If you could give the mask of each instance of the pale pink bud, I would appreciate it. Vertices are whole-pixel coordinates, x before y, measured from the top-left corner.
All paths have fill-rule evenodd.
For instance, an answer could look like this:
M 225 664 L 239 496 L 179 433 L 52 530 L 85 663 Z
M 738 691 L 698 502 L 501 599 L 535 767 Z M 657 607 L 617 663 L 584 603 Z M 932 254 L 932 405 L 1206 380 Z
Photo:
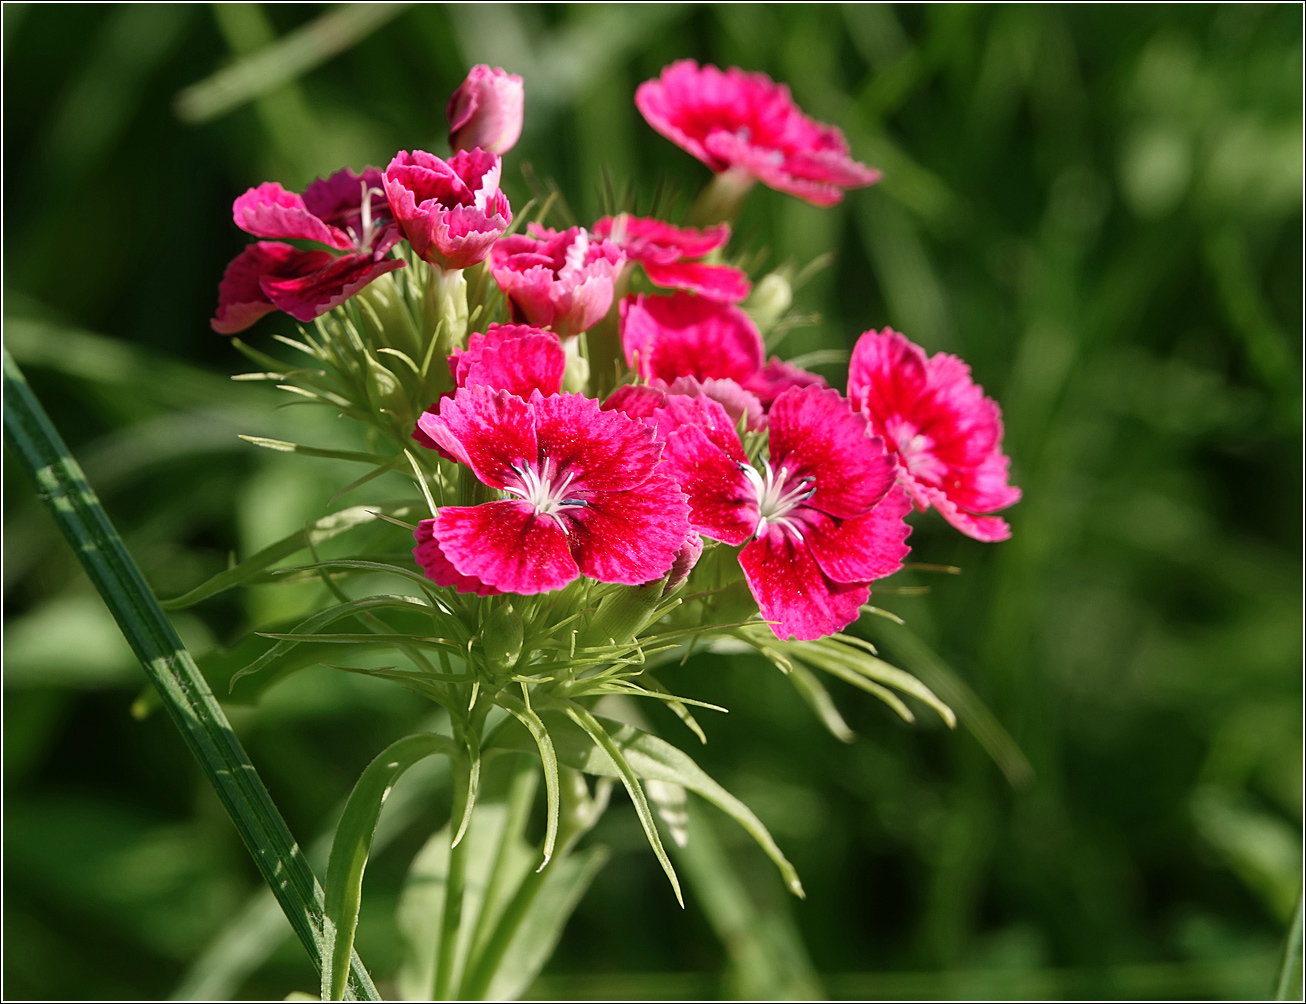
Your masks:
M 462 85 L 454 92 L 447 106 L 447 116 L 450 126 L 449 141 L 452 151 L 469 150 L 477 147 L 501 155 L 512 148 L 520 136 L 523 118 L 524 91 L 522 77 L 483 64 L 472 68 Z

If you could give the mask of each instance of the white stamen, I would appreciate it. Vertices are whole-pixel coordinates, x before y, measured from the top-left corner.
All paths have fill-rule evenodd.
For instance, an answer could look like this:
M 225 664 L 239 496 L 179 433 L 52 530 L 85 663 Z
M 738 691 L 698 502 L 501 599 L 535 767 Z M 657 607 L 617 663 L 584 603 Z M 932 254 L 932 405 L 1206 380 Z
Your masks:
M 358 246 L 360 252 L 370 252 L 375 232 L 375 228 L 371 212 L 371 203 L 373 194 L 384 196 L 383 190 L 374 187 L 369 188 L 365 180 L 359 184 L 362 192 L 360 206 L 361 236 L 355 233 L 352 227 L 347 228 L 350 235 Z
M 769 522 L 787 530 L 800 539 L 802 535 L 801 526 L 788 516 L 792 511 L 812 497 L 815 492 L 814 477 L 803 477 L 786 486 L 790 473 L 784 465 L 775 473 L 768 461 L 763 461 L 765 472 L 760 472 L 750 465 L 740 464 L 741 468 L 754 492 L 760 518 L 755 533 L 759 537 L 765 533 Z
M 566 527 L 557 517 L 560 511 L 565 508 L 585 506 L 583 499 L 567 498 L 567 490 L 576 476 L 571 471 L 558 478 L 552 467 L 552 463 L 546 461 L 543 471 L 524 462 L 512 465 L 512 469 L 518 474 L 521 483 L 517 486 L 505 486 L 505 491 L 520 498 L 535 508 L 536 515 L 553 517 L 565 531 Z

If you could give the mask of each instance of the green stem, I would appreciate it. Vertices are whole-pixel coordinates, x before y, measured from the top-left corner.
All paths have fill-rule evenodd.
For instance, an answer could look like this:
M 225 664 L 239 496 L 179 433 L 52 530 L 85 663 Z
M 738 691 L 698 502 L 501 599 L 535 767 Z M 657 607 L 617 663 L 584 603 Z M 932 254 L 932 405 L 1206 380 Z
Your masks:
M 451 999 L 451 991 L 456 986 L 454 970 L 457 956 L 457 946 L 461 924 L 469 840 L 466 832 L 460 833 L 460 822 L 463 818 L 470 793 L 468 764 L 454 763 L 455 796 L 450 819 L 450 833 L 451 845 L 437 955 L 436 982 L 433 997 L 436 1001 Z
M 204 771 L 315 966 L 321 969 L 324 944 L 322 889 L 194 661 L 181 642 L 77 464 L 7 351 L 3 353 L 5 431 L 10 443 L 161 696 L 162 702 Z M 354 952 L 350 964 L 350 993 L 354 999 L 380 1000 L 363 963 Z
M 733 224 L 755 180 L 751 175 L 736 169 L 731 169 L 717 174 L 699 195 L 689 213 L 688 223 L 695 227 L 703 227 L 723 222 Z

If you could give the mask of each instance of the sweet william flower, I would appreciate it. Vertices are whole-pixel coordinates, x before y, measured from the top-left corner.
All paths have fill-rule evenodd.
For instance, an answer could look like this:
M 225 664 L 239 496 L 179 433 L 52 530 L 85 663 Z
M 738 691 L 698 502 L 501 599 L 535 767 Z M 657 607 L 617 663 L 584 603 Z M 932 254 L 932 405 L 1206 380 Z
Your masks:
M 969 367 L 955 356 L 939 353 L 931 357 L 901 334 L 887 328 L 880 332 L 867 331 L 859 338 L 850 361 L 848 388 L 851 405 L 867 416 L 872 431 L 883 439 L 896 458 L 899 480 L 921 512 L 933 506 L 953 526 L 977 540 L 998 541 L 1010 537 L 1010 526 L 1000 517 L 987 515 L 1013 504 L 1021 498 L 1021 490 L 1007 483 L 1009 460 L 1001 451 L 1002 427 L 1000 408 L 971 379 Z
M 748 463 L 732 422 L 718 403 L 707 398 L 674 397 L 653 420 L 666 439 L 665 466 L 689 498 L 691 526 L 705 536 L 742 548 L 739 558 L 749 588 L 777 637 L 809 640 L 835 633 L 857 618 L 870 593 L 869 582 L 898 570 L 908 550 L 905 541 L 910 531 L 903 519 L 911 506 L 903 490 L 895 485 L 895 464 L 879 439 L 866 436 L 867 422 L 834 390 L 810 387 L 788 389 L 777 398 L 769 414 L 769 456 L 759 470 Z
M 495 154 L 502 155 L 512 148 L 520 137 L 523 121 L 524 91 L 522 77 L 483 64 L 472 67 L 464 81 L 451 97 L 446 110 L 450 128 L 449 143 L 453 151 L 467 151 L 478 147 Z
M 472 333 L 465 349 L 455 349 L 448 362 L 455 390 L 462 387 L 482 385 L 526 399 L 537 389 L 544 396 L 557 394 L 561 389 L 566 359 L 561 343 L 554 333 L 527 325 L 509 325 L 491 324 L 485 333 Z M 428 448 L 438 450 L 439 446 L 418 425 L 411 437 Z M 439 400 L 426 409 L 427 413 L 438 415 L 440 404 Z
M 671 395 L 681 395 L 691 397 L 706 396 L 719 403 L 736 427 L 742 418 L 747 430 L 754 431 L 765 428 L 765 417 L 760 399 L 731 379 L 708 378 L 701 381 L 692 376 L 682 376 L 669 384 L 655 377 L 646 384 L 626 384 L 614 391 L 602 404 L 603 410 L 617 410 L 633 418 L 642 419 L 649 418 L 666 406 Z
M 485 260 L 493 246 L 511 224 L 512 215 L 507 197 L 498 189 L 502 163 L 496 154 L 480 149 L 458 151 L 446 161 L 420 150 L 400 151 L 387 166 L 382 183 L 394 217 L 417 254 L 426 261 L 445 269 L 464 269 Z
M 682 376 L 692 376 L 700 380 L 711 378 L 728 378 L 742 383 L 763 367 L 764 347 L 760 333 L 746 313 L 734 305 L 678 291 L 666 296 L 638 294 L 625 297 L 620 305 L 620 331 L 627 362 L 644 380 L 660 379 L 669 383 Z
M 535 390 L 528 401 L 482 385 L 465 387 L 443 401 L 438 414 L 423 414 L 418 425 L 445 452 L 472 469 L 479 480 L 510 497 L 467 507 L 442 507 L 435 519 L 421 523 L 415 555 L 434 581 L 462 576 L 461 588 L 529 594 L 559 589 L 583 574 L 599 581 L 635 585 L 661 578 L 671 570 L 687 539 L 689 510 L 677 484 L 658 468 L 662 448 L 648 427 L 619 413 L 600 411 L 598 402 L 573 393 L 544 396 Z M 427 532 L 439 551 L 436 556 L 422 546 Z
M 824 379 L 774 357 L 766 364 L 763 339 L 752 319 L 738 306 L 678 291 L 668 296 L 630 295 L 620 304 L 621 336 L 628 364 L 646 381 L 661 380 L 669 384 L 684 376 L 699 380 L 726 379 L 736 382 L 766 409 L 788 387 L 825 386 Z
M 562 338 L 578 335 L 593 326 L 607 313 L 613 299 L 615 280 L 625 260 L 624 253 L 610 241 L 594 238 L 583 228 L 575 227 L 559 232 L 530 223 L 527 235 L 509 235 L 495 244 L 490 259 L 490 271 L 509 302 L 514 320 L 552 329 Z
M 385 255 L 400 238 L 381 189 L 381 173 L 369 167 L 359 176 L 347 167 L 325 179 L 316 179 L 300 196 L 271 181 L 245 191 L 233 204 L 233 220 L 243 230 L 260 238 L 286 238 L 317 242 L 344 254 L 320 250 L 304 250 L 278 240 L 262 240 L 249 246 L 230 263 L 219 286 L 219 305 L 210 326 L 219 334 L 236 334 L 267 314 L 279 309 L 306 323 L 347 300 L 382 274 L 405 266 L 403 262 Z
M 841 201 L 844 189 L 869 185 L 879 180 L 879 172 L 851 159 L 847 144 L 840 129 L 810 119 L 796 107 L 786 86 L 777 84 L 763 73 L 748 73 L 734 66 L 724 72 L 712 65 L 699 66 L 694 60 L 682 60 L 665 67 L 659 78 L 639 85 L 635 103 L 651 127 L 719 173 L 732 172 L 824 207 Z
M 681 289 L 714 299 L 736 303 L 748 297 L 752 285 L 743 272 L 731 266 L 698 261 L 729 242 L 730 228 L 725 223 L 698 230 L 676 227 L 661 220 L 622 214 L 615 217 L 605 217 L 596 222 L 591 231 L 594 236 L 611 240 L 625 253 L 627 260 L 641 264 L 650 282 L 662 288 Z

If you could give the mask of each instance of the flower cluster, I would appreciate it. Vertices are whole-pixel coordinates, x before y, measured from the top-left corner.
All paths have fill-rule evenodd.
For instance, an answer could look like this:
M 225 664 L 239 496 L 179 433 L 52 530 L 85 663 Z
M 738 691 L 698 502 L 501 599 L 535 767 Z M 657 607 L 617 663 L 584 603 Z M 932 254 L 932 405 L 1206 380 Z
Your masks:
M 341 171 L 296 195 L 271 182 L 248 190 L 233 206 L 237 225 L 259 239 L 232 261 L 220 286 L 214 330 L 234 334 L 278 308 L 304 323 L 329 314 L 369 355 L 342 377 L 330 400 L 348 400 L 354 371 L 373 409 L 421 417 L 407 430 L 429 453 L 414 461 L 440 489 L 442 502 L 416 529 L 415 559 L 434 584 L 475 596 L 542 595 L 582 579 L 616 586 L 678 589 L 703 566 L 717 590 L 742 581 L 761 619 L 782 639 L 814 640 L 836 633 L 858 618 L 875 581 L 903 567 L 910 509 L 935 509 L 958 530 L 981 541 L 1002 540 L 1011 532 L 996 512 L 1019 500 L 1019 490 L 1008 485 L 999 411 L 955 356 L 928 354 L 892 329 L 864 332 L 852 353 L 846 396 L 817 375 L 767 353 L 747 273 L 724 259 L 732 229 L 720 216 L 694 228 L 624 212 L 558 231 L 533 220 L 518 232 L 501 182 L 502 158 L 522 132 L 523 91 L 519 77 L 477 66 L 448 104 L 451 156 L 401 150 L 384 170 Z M 639 88 L 635 102 L 652 127 L 704 162 L 740 193 L 756 181 L 822 206 L 839 202 L 845 189 L 872 184 L 879 173 L 852 160 L 841 132 L 803 116 L 784 87 L 759 74 L 681 61 Z M 351 314 L 341 306 L 370 283 L 405 266 L 424 280 L 389 278 L 361 298 L 367 309 Z M 468 306 L 471 270 L 499 298 Z M 612 361 L 614 381 L 590 380 L 594 360 Z

